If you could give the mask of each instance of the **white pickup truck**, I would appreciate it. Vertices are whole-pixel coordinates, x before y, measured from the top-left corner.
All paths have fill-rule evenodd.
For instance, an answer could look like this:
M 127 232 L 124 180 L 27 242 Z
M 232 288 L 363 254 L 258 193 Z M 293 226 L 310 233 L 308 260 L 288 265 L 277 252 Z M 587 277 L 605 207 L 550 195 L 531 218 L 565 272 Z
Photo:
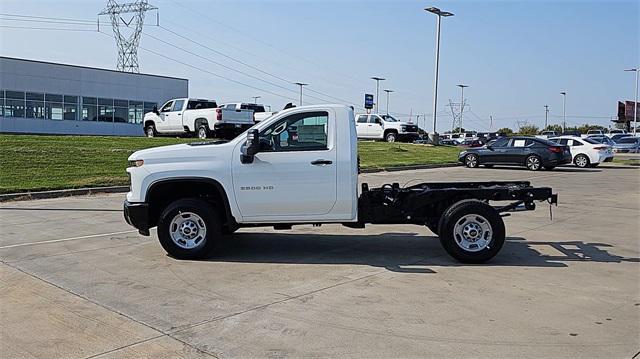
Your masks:
M 252 103 L 226 103 L 228 104 L 221 105 L 220 108 L 238 110 L 238 109 L 243 110 L 249 110 L 253 111 L 254 122 L 259 122 L 269 117 L 275 113 L 275 112 L 266 111 L 264 105 Z
M 557 203 L 557 197 L 550 188 L 534 188 L 526 181 L 426 183 L 404 186 L 394 183 L 371 189 L 363 182 L 358 195 L 358 155 L 355 123 L 352 107 L 338 105 L 315 105 L 284 110 L 250 128 L 244 136 L 239 136 L 229 142 L 217 141 L 173 145 L 137 151 L 130 156 L 127 171 L 130 176 L 131 186 L 124 203 L 124 218 L 143 235 L 150 235 L 150 228 L 156 227 L 160 243 L 171 256 L 182 259 L 205 258 L 213 253 L 221 240 L 241 227 L 271 226 L 275 229 L 290 229 L 292 225 L 337 223 L 352 228 L 364 228 L 365 224 L 400 224 L 426 226 L 438 236 L 447 253 L 463 262 L 483 263 L 497 254 L 505 241 L 504 212 L 534 210 L 536 200 Z
M 154 111 L 145 114 L 143 121 L 146 137 L 153 137 L 159 135 L 195 135 L 203 140 L 212 136 L 223 138 L 233 138 L 254 124 L 252 111 L 248 110 L 223 109 L 218 107 L 215 101 L 201 99 L 180 98 L 167 101 L 160 109 L 154 108 Z
M 356 116 L 356 125 L 357 137 L 363 139 L 371 139 L 384 140 L 388 142 L 403 141 L 411 141 L 419 139 L 418 126 L 414 124 L 400 121 L 390 115 L 384 114 L 360 114 Z

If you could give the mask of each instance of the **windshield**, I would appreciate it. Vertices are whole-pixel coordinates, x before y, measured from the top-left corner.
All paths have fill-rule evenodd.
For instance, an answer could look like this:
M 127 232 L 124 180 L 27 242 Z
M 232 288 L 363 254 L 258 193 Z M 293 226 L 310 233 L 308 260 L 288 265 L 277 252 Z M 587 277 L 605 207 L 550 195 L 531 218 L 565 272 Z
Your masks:
M 401 122 L 390 115 L 381 115 L 384 121 L 389 122 Z

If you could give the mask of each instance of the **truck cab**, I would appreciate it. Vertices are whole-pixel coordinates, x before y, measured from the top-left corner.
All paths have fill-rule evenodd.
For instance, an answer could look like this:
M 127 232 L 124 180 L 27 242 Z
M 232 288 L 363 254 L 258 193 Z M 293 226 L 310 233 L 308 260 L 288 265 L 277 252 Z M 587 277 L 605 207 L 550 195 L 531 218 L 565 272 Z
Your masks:
M 388 142 L 403 141 L 413 141 L 419 137 L 418 130 L 418 126 L 412 123 L 403 122 L 388 114 L 358 114 L 356 117 L 356 125 L 357 137 L 363 139 L 367 139 L 384 140 Z
M 145 236 L 155 226 L 160 243 L 169 254 L 177 258 L 190 259 L 204 258 L 214 252 L 218 242 L 241 227 L 272 226 L 276 229 L 290 229 L 292 225 L 336 223 L 355 228 L 364 228 L 366 224 L 406 224 L 426 226 L 440 237 L 448 253 L 458 260 L 477 263 L 488 260 L 499 252 L 505 237 L 500 212 L 535 209 L 535 200 L 556 202 L 550 188 L 534 188 L 527 182 L 424 183 L 402 188 L 397 182 L 370 189 L 365 182 L 358 193 L 358 166 L 357 137 L 353 108 L 341 105 L 313 105 L 283 110 L 248 129 L 245 133 L 229 141 L 205 141 L 146 149 L 133 153 L 129 158 L 128 172 L 131 184 L 124 206 L 124 219 Z M 490 201 L 512 201 L 508 205 L 490 206 Z

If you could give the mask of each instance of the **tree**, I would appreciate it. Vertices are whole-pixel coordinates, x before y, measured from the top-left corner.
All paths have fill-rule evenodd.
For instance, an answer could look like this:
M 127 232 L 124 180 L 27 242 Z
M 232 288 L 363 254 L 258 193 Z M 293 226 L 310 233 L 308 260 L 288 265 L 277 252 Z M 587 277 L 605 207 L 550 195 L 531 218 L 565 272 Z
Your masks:
M 524 125 L 519 128 L 519 132 L 517 132 L 521 135 L 537 135 L 539 132 L 539 127 L 534 125 Z
M 496 132 L 501 135 L 504 136 L 510 136 L 514 134 L 513 130 L 507 127 L 499 129 Z
M 562 127 L 561 125 L 553 124 L 552 125 L 548 125 L 543 131 L 554 131 L 557 133 L 561 133 L 563 132 Z

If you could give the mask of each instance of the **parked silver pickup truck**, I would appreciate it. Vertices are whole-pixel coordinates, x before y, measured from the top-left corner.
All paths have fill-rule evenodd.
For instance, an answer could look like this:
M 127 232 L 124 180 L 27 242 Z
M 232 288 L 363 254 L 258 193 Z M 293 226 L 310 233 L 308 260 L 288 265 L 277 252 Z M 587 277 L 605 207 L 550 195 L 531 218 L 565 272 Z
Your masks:
M 227 138 L 233 138 L 250 127 L 254 125 L 253 114 L 252 110 L 218 108 L 216 101 L 201 99 L 179 98 L 167 101 L 158 111 L 157 107 L 151 112 L 145 114 L 143 123 L 146 136 L 151 137 L 162 135 L 193 135 L 203 139 L 210 137 Z

